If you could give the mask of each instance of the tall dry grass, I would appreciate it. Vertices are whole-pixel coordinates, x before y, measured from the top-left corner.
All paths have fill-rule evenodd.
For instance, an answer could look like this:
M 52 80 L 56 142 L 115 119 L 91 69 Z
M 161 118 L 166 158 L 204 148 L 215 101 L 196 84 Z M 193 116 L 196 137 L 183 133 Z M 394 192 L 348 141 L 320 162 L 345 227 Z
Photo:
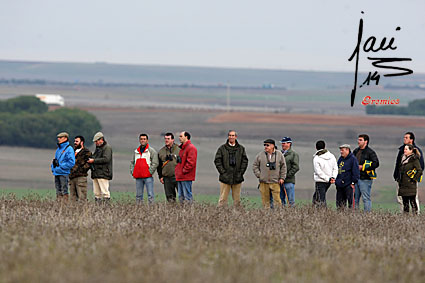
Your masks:
M 318 210 L 308 207 L 267 211 L 256 209 L 235 210 L 231 208 L 219 209 L 212 205 L 196 204 L 189 206 L 172 206 L 162 203 L 149 206 L 138 206 L 131 202 L 112 203 L 106 206 L 98 206 L 93 203 L 64 205 L 53 201 L 34 199 L 19 200 L 4 196 L 0 201 L 0 282 L 282 282 L 425 282 L 425 216 L 401 215 L 382 212 L 364 213 L 339 212 L 332 210 Z

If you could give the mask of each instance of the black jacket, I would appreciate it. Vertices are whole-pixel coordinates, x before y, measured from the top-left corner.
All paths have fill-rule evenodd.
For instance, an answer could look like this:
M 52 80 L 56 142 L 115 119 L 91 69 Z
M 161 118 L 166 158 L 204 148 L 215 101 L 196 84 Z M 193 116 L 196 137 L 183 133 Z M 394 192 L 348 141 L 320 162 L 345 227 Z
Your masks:
M 216 167 L 220 175 L 219 177 L 219 181 L 226 184 L 230 185 L 242 183 L 244 180 L 243 176 L 248 166 L 248 159 L 244 147 L 238 143 L 237 139 L 235 146 L 230 146 L 228 142 L 219 147 L 216 153 L 214 161 Z
M 395 181 L 398 181 L 400 176 L 400 166 L 402 157 L 404 153 L 404 149 L 405 145 L 403 145 L 399 147 L 399 151 L 397 156 L 394 170 L 393 177 Z M 413 146 L 418 149 L 421 155 L 419 159 L 420 167 L 421 165 L 422 170 L 424 170 L 424 163 L 423 154 L 420 148 L 415 145 L 417 144 L 413 143 Z
M 94 160 L 93 167 L 92 165 L 91 172 L 91 178 L 93 179 L 98 178 L 103 179 L 112 180 L 112 148 L 105 141 L 103 145 L 96 147 L 96 149 L 92 156 Z
M 371 180 L 370 176 L 366 173 L 366 171 L 375 170 L 379 167 L 379 160 L 377 155 L 375 151 L 373 150 L 367 145 L 362 151 L 361 156 L 359 163 L 359 165 L 363 165 L 364 164 L 366 160 L 372 162 L 371 166 L 366 170 L 365 171 L 361 170 L 360 171 L 360 179 L 363 180 Z M 358 147 L 353 151 L 353 155 L 356 157 L 359 150 L 362 150 Z

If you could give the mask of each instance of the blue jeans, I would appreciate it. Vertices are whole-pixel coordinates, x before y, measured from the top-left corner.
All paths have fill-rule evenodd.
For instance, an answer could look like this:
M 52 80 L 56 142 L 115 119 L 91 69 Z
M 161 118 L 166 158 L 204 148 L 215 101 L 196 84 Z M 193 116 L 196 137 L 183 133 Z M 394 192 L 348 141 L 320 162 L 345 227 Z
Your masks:
M 193 201 L 192 190 L 192 181 L 177 181 L 178 191 L 179 199 L 180 203 L 183 203 L 185 201 L 191 202 Z
M 146 184 L 146 188 L 148 196 L 148 201 L 149 203 L 153 203 L 154 199 L 153 177 L 150 177 L 146 178 L 137 178 L 136 181 L 136 201 L 139 203 L 143 203 L 143 199 L 144 187 Z
M 371 189 L 373 181 L 374 180 L 361 180 L 359 179 L 357 184 L 355 186 L 355 207 L 359 209 L 360 196 L 362 196 L 364 207 L 364 211 L 371 211 L 372 204 L 370 194 L 371 196 Z
M 58 175 L 54 176 L 54 177 L 56 193 L 57 196 L 61 196 L 68 195 L 68 175 Z
M 280 196 L 282 203 L 283 207 L 287 202 L 287 198 L 289 201 L 289 205 L 292 206 L 295 204 L 295 199 L 294 188 L 295 184 L 293 183 L 285 183 L 282 185 L 280 185 Z M 270 207 L 273 208 L 274 208 L 273 199 L 271 194 L 270 196 Z M 286 195 L 285 193 L 286 190 Z

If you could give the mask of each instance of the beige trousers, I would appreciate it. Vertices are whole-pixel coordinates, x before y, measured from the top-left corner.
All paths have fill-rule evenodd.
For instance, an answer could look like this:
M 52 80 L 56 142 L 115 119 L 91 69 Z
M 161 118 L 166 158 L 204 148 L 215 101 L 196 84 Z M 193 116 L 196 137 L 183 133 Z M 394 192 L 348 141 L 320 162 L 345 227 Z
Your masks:
M 266 209 L 270 209 L 270 191 L 272 194 L 274 203 L 276 208 L 281 207 L 280 191 L 280 187 L 279 183 L 270 183 L 272 184 L 264 183 L 260 183 L 260 189 L 262 200 L 263 207 Z
M 219 207 L 224 206 L 228 204 L 228 196 L 230 192 L 231 189 L 232 191 L 232 197 L 234 206 L 240 206 L 241 184 L 242 185 L 241 183 L 232 185 L 225 184 L 221 182 L 220 183 L 220 196 L 218 204 Z
M 93 179 L 93 192 L 96 199 L 109 198 L 110 198 L 109 185 L 109 180 L 105 179 L 95 178 L 97 179 Z

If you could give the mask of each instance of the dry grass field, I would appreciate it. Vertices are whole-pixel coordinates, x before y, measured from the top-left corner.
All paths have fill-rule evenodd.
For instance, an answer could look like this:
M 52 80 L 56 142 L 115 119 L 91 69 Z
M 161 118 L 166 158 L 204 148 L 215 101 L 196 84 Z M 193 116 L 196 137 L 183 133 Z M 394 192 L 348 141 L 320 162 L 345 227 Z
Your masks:
M 393 214 L 382 212 L 363 213 L 341 212 L 333 210 L 317 210 L 310 207 L 269 211 L 251 208 L 236 210 L 229 208 L 219 209 L 212 205 L 196 204 L 189 206 L 169 206 L 163 203 L 150 206 L 138 206 L 131 202 L 118 202 L 105 206 L 100 206 L 93 203 L 66 205 L 47 200 L 33 199 L 18 200 L 8 197 L 0 197 L 0 282 L 234 282 L 425 282 L 425 230 L 423 226 L 425 214 L 418 216 Z

